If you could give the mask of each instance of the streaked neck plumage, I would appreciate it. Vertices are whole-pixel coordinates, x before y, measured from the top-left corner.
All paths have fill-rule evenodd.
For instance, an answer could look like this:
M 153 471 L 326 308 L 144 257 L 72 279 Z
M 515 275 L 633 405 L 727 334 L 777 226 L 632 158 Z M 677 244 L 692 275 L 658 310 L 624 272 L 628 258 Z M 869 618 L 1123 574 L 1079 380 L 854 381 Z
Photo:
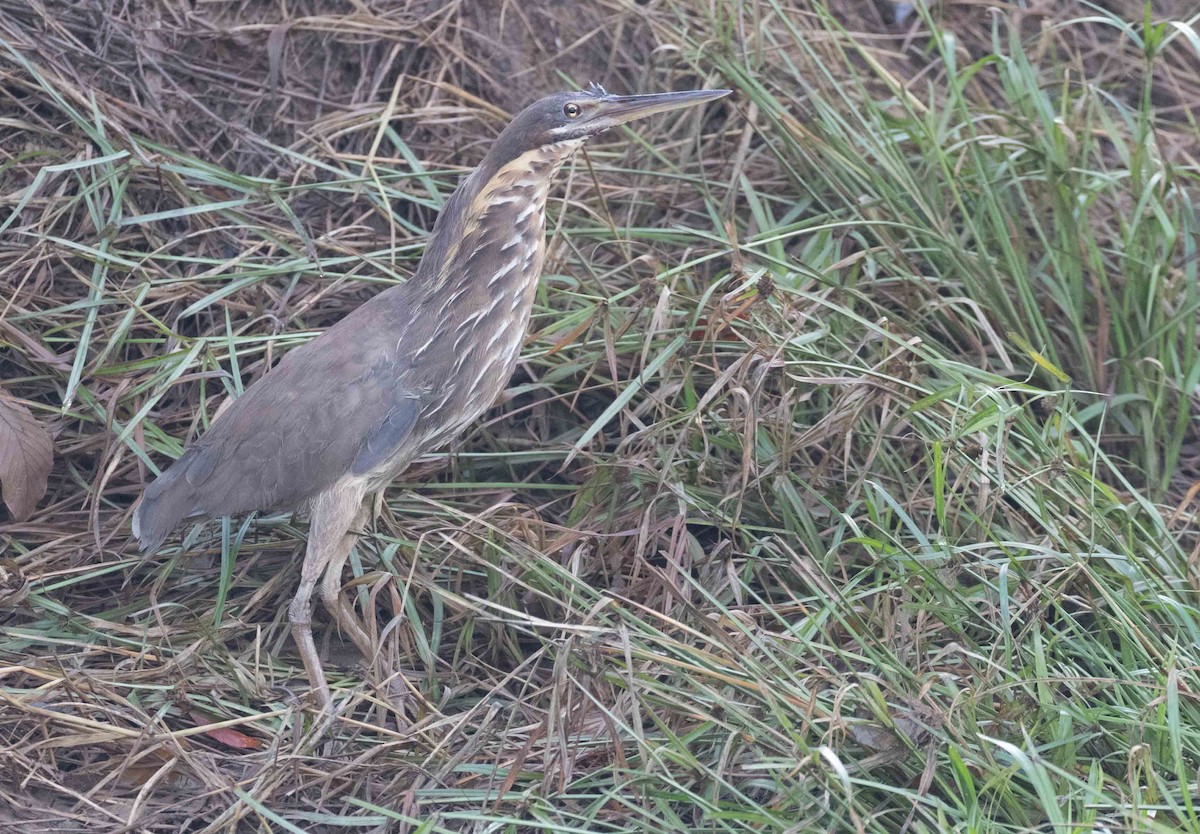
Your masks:
M 583 141 L 577 140 L 515 154 L 498 160 L 489 155 L 450 198 L 436 224 L 417 272 L 406 286 L 408 315 L 429 320 L 415 322 L 404 338 L 411 341 L 408 361 L 423 371 L 406 382 L 421 391 L 427 416 L 454 415 L 444 420 L 426 419 L 429 432 L 422 442 L 434 447 L 455 434 L 493 402 L 514 370 L 529 322 L 545 252 L 545 208 L 552 177 Z
M 525 280 L 536 281 L 545 248 L 545 208 L 550 186 L 559 168 L 582 144 L 582 140 L 571 140 L 526 151 L 513 156 L 496 154 L 506 149 L 500 143 L 462 183 L 448 200 L 435 224 L 413 281 L 425 297 L 468 290 L 480 281 L 502 281 L 508 273 L 522 273 Z M 536 271 L 530 276 L 523 267 L 526 263 Z M 519 256 L 518 263 L 505 270 Z

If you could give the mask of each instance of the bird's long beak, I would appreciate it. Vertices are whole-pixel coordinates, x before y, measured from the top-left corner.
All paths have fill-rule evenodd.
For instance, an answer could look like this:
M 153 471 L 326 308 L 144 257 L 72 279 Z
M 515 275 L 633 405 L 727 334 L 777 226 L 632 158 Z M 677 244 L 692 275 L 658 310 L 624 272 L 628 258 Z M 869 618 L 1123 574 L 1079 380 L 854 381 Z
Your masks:
M 642 117 L 705 103 L 728 95 L 732 91 L 725 89 L 697 90 L 625 96 L 611 95 L 606 96 L 589 121 L 601 123 L 608 127 L 617 126 Z

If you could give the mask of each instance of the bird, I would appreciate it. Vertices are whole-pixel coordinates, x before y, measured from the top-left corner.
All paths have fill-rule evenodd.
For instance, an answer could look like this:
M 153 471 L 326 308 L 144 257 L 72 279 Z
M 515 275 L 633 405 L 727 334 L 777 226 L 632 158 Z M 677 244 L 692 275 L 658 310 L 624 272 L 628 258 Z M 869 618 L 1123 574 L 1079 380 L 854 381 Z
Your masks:
M 368 497 L 384 489 L 418 456 L 449 443 L 497 399 L 519 359 L 546 251 L 546 204 L 552 180 L 564 163 L 591 137 L 638 118 L 710 102 L 729 94 L 724 88 L 616 96 L 593 82 L 583 91 L 551 94 L 527 106 L 501 131 L 480 162 L 447 199 L 428 236 L 420 262 L 411 278 L 374 296 L 313 339 L 292 350 L 227 406 L 175 461 L 143 490 L 131 522 L 141 552 L 152 555 L 182 521 L 220 518 L 260 510 L 307 510 L 309 526 L 298 586 L 288 610 L 290 628 L 313 693 L 327 710 L 332 696 L 312 633 L 313 593 L 317 592 L 336 624 L 368 658 L 373 656 L 371 640 L 342 593 L 341 575 L 347 559 L 369 519 Z

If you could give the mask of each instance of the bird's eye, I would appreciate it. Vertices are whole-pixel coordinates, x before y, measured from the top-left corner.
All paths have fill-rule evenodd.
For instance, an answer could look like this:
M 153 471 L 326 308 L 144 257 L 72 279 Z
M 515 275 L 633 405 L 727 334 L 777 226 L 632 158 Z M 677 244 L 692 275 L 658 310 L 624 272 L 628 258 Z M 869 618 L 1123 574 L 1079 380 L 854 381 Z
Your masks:
M 572 103 L 568 103 L 563 107 L 563 112 L 566 117 L 570 119 L 574 119 L 580 116 L 582 112 L 582 108 L 578 104 Z

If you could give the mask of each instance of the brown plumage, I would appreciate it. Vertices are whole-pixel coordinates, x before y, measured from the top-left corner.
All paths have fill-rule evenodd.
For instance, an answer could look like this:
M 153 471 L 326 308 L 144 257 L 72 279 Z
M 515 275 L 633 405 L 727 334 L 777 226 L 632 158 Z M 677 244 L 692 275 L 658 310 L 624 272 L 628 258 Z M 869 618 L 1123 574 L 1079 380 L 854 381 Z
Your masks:
M 308 508 L 312 519 L 300 587 L 289 611 L 296 640 L 313 686 L 327 706 L 329 693 L 311 635 L 311 594 L 320 580 L 324 604 L 368 658 L 373 654 L 369 640 L 340 593 L 340 573 L 365 517 L 363 497 L 386 486 L 416 456 L 449 441 L 493 402 L 512 373 L 527 326 L 545 249 L 545 205 L 552 175 L 589 136 L 638 116 L 712 100 L 728 91 L 697 91 L 646 96 L 613 97 L 594 85 L 588 92 L 552 95 L 528 107 L 504 130 L 482 162 L 448 200 L 431 232 L 424 256 L 410 281 L 380 293 L 310 342 L 289 352 L 278 365 L 246 390 L 176 462 L 146 488 L 132 525 L 142 549 L 153 553 L 184 518 L 215 518 L 259 509 Z

